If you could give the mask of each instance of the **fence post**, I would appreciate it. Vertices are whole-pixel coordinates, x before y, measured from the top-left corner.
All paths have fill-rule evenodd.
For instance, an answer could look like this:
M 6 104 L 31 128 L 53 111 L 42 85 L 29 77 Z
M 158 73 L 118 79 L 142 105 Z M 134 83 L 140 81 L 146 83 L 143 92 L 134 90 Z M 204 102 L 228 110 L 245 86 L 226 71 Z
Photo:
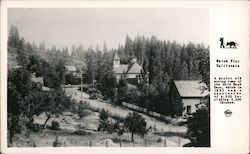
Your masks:
M 166 136 L 164 139 L 164 147 L 166 147 Z
M 33 147 L 36 147 L 36 143 L 37 142 L 33 141 Z
M 146 146 L 146 138 L 145 140 L 145 148 Z
M 66 141 L 64 139 L 64 143 L 63 144 L 65 148 L 66 146 Z
M 180 148 L 180 138 L 178 138 L 178 145 Z
M 92 147 L 92 141 L 90 139 L 90 147 Z
M 132 141 L 133 147 L 135 147 L 134 141 Z
M 156 125 L 154 123 L 154 132 L 156 132 Z
M 120 147 L 122 147 L 122 140 L 120 138 Z
M 106 139 L 106 147 L 108 147 L 108 143 Z

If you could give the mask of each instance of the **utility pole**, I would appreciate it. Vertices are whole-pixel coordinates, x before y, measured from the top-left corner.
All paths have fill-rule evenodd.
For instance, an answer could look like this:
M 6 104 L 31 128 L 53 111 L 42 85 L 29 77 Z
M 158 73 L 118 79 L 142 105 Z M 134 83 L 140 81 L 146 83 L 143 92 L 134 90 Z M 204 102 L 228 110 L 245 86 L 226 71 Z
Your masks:
M 64 93 L 65 91 L 65 83 L 66 85 L 65 77 L 65 73 L 63 71 L 63 79 L 64 89 Z
M 93 68 L 92 77 L 92 86 L 94 89 L 95 85 L 94 87 L 95 74 L 94 70 Z
M 82 70 L 80 74 L 81 74 L 81 102 L 82 100 Z

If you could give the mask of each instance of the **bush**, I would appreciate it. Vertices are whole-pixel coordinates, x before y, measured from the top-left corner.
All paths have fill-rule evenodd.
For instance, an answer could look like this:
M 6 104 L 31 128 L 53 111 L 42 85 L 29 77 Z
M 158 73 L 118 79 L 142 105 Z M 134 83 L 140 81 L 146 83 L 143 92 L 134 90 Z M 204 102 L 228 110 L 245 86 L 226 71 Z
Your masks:
M 164 120 L 166 124 L 171 124 L 171 119 L 166 119 Z
M 74 134 L 79 135 L 86 135 L 87 133 L 84 129 L 86 128 L 80 124 L 78 124 L 77 127 L 76 132 L 75 130 Z
M 97 95 L 94 93 L 92 93 L 89 98 L 89 99 L 96 100 L 97 99 Z
M 99 124 L 98 131 L 107 131 L 111 133 L 114 132 L 111 130 L 113 130 L 111 122 L 108 120 L 109 116 L 109 111 L 104 109 L 102 109 L 99 115 Z
M 185 121 L 180 121 L 182 122 L 178 122 L 177 125 L 179 126 L 183 126 L 187 125 L 187 122 Z
M 79 135 L 86 135 L 88 133 L 86 131 L 82 130 L 78 130 L 74 132 L 74 134 Z
M 86 107 L 84 103 L 81 101 L 80 100 L 78 107 L 78 112 L 77 112 L 80 118 L 84 117 L 83 111 L 84 111 Z
M 60 125 L 57 121 L 53 120 L 52 123 L 51 127 L 49 127 L 53 130 L 59 130 L 60 129 Z
M 55 141 L 53 143 L 53 147 L 59 147 L 63 144 L 60 142 L 59 143 L 58 136 L 56 136 Z
M 26 126 L 28 126 L 26 127 L 32 130 L 33 132 L 37 132 L 43 128 L 44 127 L 38 124 L 34 124 L 29 122 L 29 124 L 28 122 Z

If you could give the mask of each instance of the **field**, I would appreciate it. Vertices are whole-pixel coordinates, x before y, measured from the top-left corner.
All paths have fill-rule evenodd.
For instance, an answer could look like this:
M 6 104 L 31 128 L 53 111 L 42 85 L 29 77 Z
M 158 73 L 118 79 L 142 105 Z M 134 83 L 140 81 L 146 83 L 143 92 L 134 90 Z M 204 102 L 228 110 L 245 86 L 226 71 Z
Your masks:
M 77 135 L 70 131 L 54 131 L 46 129 L 45 130 L 37 132 L 36 133 L 32 132 L 29 135 L 29 137 L 25 137 L 20 135 L 15 138 L 15 147 L 52 147 L 58 135 L 58 146 L 69 147 L 79 146 L 83 146 L 90 147 L 88 146 L 101 147 L 119 147 L 120 145 L 123 147 L 145 147 L 145 139 L 146 141 L 146 147 L 176 147 L 181 146 L 189 142 L 189 140 L 182 138 L 169 134 L 162 135 L 157 133 L 150 133 L 146 135 L 144 139 L 139 137 L 135 135 L 134 138 L 135 141 L 132 143 L 130 139 L 131 135 L 130 133 L 125 133 L 121 138 L 121 143 L 120 141 L 120 137 L 115 134 L 111 134 L 102 132 L 94 131 L 86 131 L 86 135 Z
M 108 103 L 101 100 L 90 100 L 88 94 L 84 93 L 83 92 L 82 97 L 85 102 L 86 100 L 89 108 L 84 110 L 84 117 L 80 118 L 77 114 L 70 112 L 65 112 L 57 117 L 55 116 L 51 117 L 47 124 L 47 128 L 36 131 L 38 132 L 29 131 L 25 134 L 17 135 L 14 139 L 14 146 L 21 147 L 45 147 L 60 146 L 67 147 L 80 146 L 107 147 L 152 147 L 175 147 L 182 146 L 190 141 L 184 137 L 187 130 L 186 126 L 180 126 L 171 124 L 167 124 L 164 122 L 148 116 L 144 114 L 140 113 L 147 123 L 147 127 L 153 128 L 146 134 L 144 138 L 134 135 L 134 142 L 131 141 L 131 133 L 125 132 L 122 136 L 118 136 L 116 133 L 112 133 L 98 131 L 99 119 L 99 110 L 104 109 L 109 110 L 111 115 L 120 117 L 125 118 L 128 113 L 133 111 L 126 108 L 112 106 L 112 105 Z M 71 95 L 71 97 L 77 101 L 80 101 L 81 96 L 79 91 L 74 88 L 67 88 L 66 91 L 67 95 Z M 35 124 L 43 125 L 47 117 L 44 113 L 33 119 Z M 52 130 L 48 129 L 51 124 L 53 120 L 60 123 L 60 130 Z M 83 128 L 80 134 L 75 134 L 79 127 Z
M 126 108 L 124 108 L 116 106 L 116 107 L 111 104 L 108 103 L 103 101 L 104 100 L 91 100 L 89 99 L 89 95 L 85 93 L 82 94 L 82 99 L 83 101 L 87 101 L 92 110 L 96 110 L 97 111 L 101 109 L 109 110 L 110 114 L 121 117 L 125 118 L 129 112 L 133 112 L 132 111 Z M 144 114 L 140 113 L 140 114 L 146 121 L 148 125 L 164 132 L 168 131 L 169 132 L 179 132 L 184 133 L 187 131 L 187 127 L 183 126 L 178 126 L 170 124 L 166 124 L 165 122 L 160 121 L 155 118 L 148 116 Z M 81 95 L 80 91 L 76 90 L 76 88 L 66 88 L 66 94 L 70 96 L 74 99 L 79 102 L 81 99 Z M 175 119 L 176 123 L 177 123 L 179 119 Z

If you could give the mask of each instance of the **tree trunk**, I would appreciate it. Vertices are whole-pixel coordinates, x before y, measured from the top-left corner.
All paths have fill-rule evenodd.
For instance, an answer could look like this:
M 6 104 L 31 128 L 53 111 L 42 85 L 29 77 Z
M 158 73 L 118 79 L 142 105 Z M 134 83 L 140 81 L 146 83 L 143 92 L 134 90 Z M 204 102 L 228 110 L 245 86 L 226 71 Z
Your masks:
M 134 133 L 131 133 L 131 140 L 133 143 L 134 139 L 133 136 L 134 138 Z
M 48 121 L 51 117 L 51 115 L 49 115 L 46 120 L 43 126 L 45 128 Z

